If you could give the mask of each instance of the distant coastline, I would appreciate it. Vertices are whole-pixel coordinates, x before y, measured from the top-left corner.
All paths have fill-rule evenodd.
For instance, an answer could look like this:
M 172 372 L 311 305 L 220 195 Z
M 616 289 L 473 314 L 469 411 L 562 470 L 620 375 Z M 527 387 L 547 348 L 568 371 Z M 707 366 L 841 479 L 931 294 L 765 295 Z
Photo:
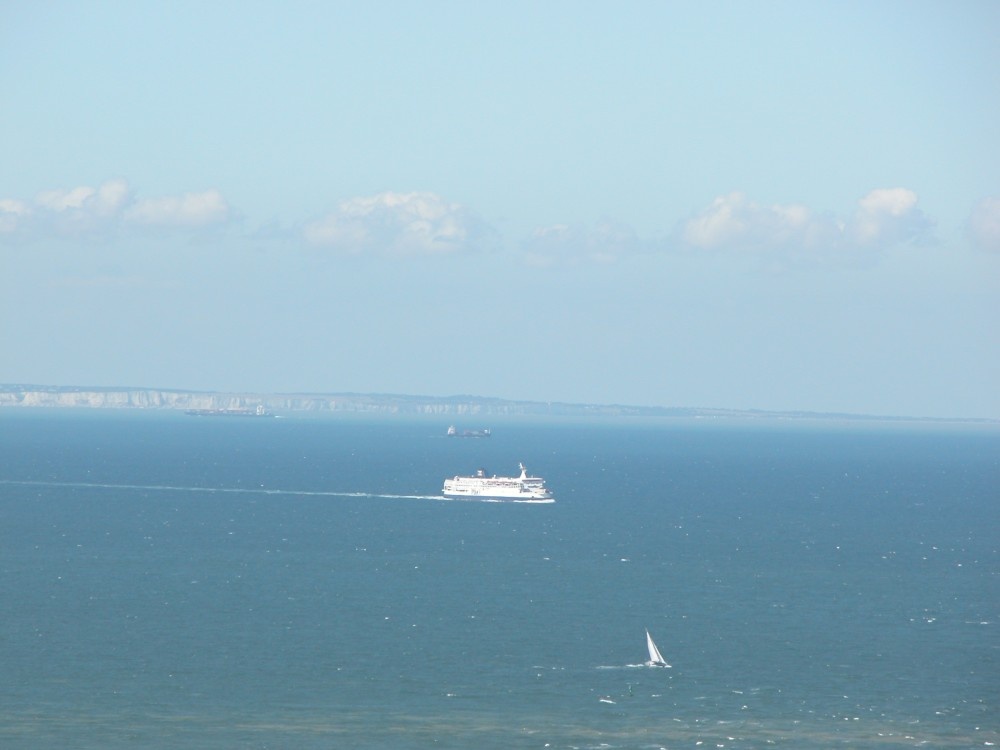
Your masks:
M 309 413 L 343 413 L 456 417 L 477 416 L 643 417 L 794 420 L 829 420 L 998 424 L 996 419 L 914 417 L 797 411 L 742 410 L 718 408 L 670 407 L 525 401 L 463 395 L 441 397 L 391 394 L 327 393 L 259 393 L 119 387 L 61 386 L 29 384 L 0 384 L 0 408 L 70 408 L 187 411 L 254 410 L 259 408 L 273 414 L 304 412 Z

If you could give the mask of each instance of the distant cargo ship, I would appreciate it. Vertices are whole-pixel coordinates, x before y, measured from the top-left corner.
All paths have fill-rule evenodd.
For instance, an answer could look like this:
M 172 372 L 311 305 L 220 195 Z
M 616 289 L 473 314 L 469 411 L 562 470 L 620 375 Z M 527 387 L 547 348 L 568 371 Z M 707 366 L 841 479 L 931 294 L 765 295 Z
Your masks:
M 479 469 L 474 476 L 456 476 L 444 481 L 442 493 L 445 498 L 463 498 L 501 500 L 523 502 L 550 503 L 555 502 L 552 493 L 545 487 L 543 478 L 528 476 L 525 465 L 520 464 L 520 476 L 513 477 L 488 476 L 484 469 Z
M 491 432 L 489 429 L 473 430 L 464 430 L 460 432 L 457 430 L 455 426 L 450 426 L 447 431 L 447 436 L 452 437 L 481 438 L 487 438 L 491 436 Z
M 259 405 L 255 408 L 229 408 L 207 409 L 194 409 L 186 410 L 186 415 L 197 416 L 239 417 L 269 417 L 273 416 L 271 413 L 267 412 L 263 405 Z

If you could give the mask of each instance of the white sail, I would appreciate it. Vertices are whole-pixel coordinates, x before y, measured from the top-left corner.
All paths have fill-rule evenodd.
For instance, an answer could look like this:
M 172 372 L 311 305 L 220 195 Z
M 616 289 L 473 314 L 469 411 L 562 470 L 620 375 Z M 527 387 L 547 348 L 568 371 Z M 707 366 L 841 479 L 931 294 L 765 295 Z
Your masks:
M 660 653 L 647 628 L 646 632 L 647 646 L 649 656 L 649 660 L 648 664 L 651 666 L 671 667 L 664 659 Z

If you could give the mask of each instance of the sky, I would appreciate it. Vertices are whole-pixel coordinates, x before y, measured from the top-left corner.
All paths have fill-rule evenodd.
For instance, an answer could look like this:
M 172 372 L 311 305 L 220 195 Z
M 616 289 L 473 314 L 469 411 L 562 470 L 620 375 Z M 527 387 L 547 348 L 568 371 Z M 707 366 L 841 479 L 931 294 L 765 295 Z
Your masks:
M 145 387 L 254 392 L 345 392 L 480 396 L 558 402 L 858 413 L 905 416 L 1000 418 L 1000 11 L 997 2 L 684 2 L 186 2 L 0 2 L 0 383 Z

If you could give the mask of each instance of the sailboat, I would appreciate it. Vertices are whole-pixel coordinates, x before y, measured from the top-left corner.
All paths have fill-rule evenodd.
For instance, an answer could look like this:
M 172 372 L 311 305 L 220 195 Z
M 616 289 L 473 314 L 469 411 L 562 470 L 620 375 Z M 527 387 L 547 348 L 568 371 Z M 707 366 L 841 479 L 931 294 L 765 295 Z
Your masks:
M 647 628 L 646 635 L 647 647 L 650 661 L 646 662 L 647 666 L 652 666 L 669 668 L 672 666 L 663 659 Z

